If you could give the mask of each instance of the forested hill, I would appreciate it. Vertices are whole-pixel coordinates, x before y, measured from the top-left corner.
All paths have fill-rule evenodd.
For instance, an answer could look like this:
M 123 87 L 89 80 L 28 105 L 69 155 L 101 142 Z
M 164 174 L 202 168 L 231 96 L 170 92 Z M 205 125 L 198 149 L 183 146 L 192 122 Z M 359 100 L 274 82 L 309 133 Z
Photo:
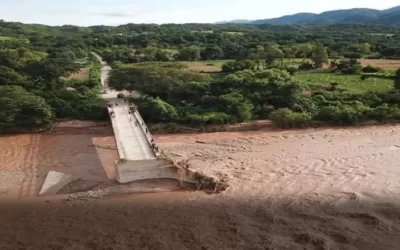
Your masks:
M 259 24 L 321 24 L 344 23 L 359 23 L 372 24 L 395 25 L 400 25 L 400 6 L 399 6 L 385 10 L 380 10 L 364 8 L 359 8 L 344 10 L 336 10 L 324 12 L 320 14 L 308 13 L 299 13 L 292 15 L 288 15 L 277 18 L 267 19 L 252 21 L 247 20 L 242 23 Z M 222 22 L 223 23 L 241 23 L 240 20 L 235 20 L 236 21 Z

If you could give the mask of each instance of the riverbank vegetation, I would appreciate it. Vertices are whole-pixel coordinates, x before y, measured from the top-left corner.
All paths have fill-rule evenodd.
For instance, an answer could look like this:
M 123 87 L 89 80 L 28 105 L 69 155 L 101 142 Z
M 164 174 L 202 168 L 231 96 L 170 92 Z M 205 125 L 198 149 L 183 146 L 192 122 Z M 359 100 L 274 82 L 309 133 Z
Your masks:
M 235 25 L 189 24 L 143 25 L 129 24 L 116 27 L 98 26 L 91 27 L 28 25 L 18 23 L 0 22 L 1 37 L 0 42 L 0 85 L 2 93 L 0 103 L 6 103 L 0 107 L 0 127 L 25 126 L 40 126 L 59 119 L 102 119 L 107 117 L 102 100 L 98 96 L 101 80 L 100 63 L 92 56 L 91 51 L 99 53 L 114 69 L 110 82 L 113 88 L 139 91 L 143 96 L 135 100 L 147 122 L 158 123 L 200 125 L 237 123 L 250 120 L 271 118 L 283 127 L 301 127 L 320 121 L 337 124 L 356 124 L 368 119 L 390 121 L 398 119 L 399 100 L 396 61 L 400 56 L 400 28 L 395 26 L 348 24 L 316 25 Z M 378 68 L 376 64 L 366 65 L 371 60 L 378 60 L 379 64 L 387 59 L 389 69 Z M 87 69 L 87 76 L 80 78 L 67 78 L 83 68 Z M 381 36 L 375 34 L 393 34 L 390 36 Z M 288 120 L 278 121 L 278 117 Z
M 359 72 L 350 70 L 344 66 L 339 70 L 337 65 L 360 65 L 354 59 L 351 64 L 347 61 L 334 62 L 322 73 L 314 69 L 297 73 L 277 67 L 266 68 L 261 70 L 255 61 L 237 62 L 241 65 L 251 65 L 245 69 L 238 67 L 235 72 L 220 74 L 208 74 L 191 71 L 185 64 L 177 63 L 154 63 L 122 65 L 114 69 L 111 75 L 110 84 L 113 88 L 139 91 L 143 96 L 132 100 L 139 108 L 144 119 L 151 123 L 172 123 L 199 126 L 236 123 L 259 119 L 272 119 L 277 125 L 287 128 L 302 127 L 319 123 L 328 123 L 338 125 L 355 125 L 371 119 L 383 122 L 400 120 L 400 92 L 395 84 L 400 74 L 400 70 L 394 75 L 383 78 L 378 75 L 369 74 L 365 80 L 362 70 L 370 70 L 370 67 L 361 67 Z
M 89 57 L 84 65 L 75 63 L 76 55 L 70 51 L 36 51 L 30 48 L 23 47 L 15 49 L 6 49 L 0 50 L 0 94 L 0 125 L 1 131 L 9 131 L 9 128 L 18 127 L 39 127 L 50 123 L 58 119 L 100 119 L 106 117 L 106 113 L 104 109 L 104 104 L 98 96 L 100 85 L 100 64 L 93 58 Z M 81 67 L 89 67 L 89 78 L 77 79 L 68 79 L 64 77 L 79 71 Z

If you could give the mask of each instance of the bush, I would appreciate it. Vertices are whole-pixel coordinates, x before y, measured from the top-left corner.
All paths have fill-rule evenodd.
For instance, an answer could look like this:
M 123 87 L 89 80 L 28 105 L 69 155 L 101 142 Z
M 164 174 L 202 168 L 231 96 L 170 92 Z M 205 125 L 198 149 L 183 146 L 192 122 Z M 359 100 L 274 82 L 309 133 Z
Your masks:
M 369 65 L 365 67 L 362 70 L 363 73 L 376 73 L 380 72 L 381 68 L 377 67 L 374 67 Z
M 396 90 L 400 90 L 400 67 L 396 72 L 396 74 L 394 78 L 394 87 Z
M 93 88 L 101 85 L 101 65 L 97 63 L 92 63 L 91 67 L 89 71 L 89 88 Z
M 368 79 L 371 77 L 367 75 L 361 75 L 360 79 L 363 81 Z
M 299 65 L 298 69 L 301 70 L 311 70 L 315 68 L 313 64 L 309 62 L 303 62 Z
M 378 120 L 379 121 L 383 122 L 396 121 L 400 120 L 400 108 L 396 107 L 391 107 L 387 105 L 389 104 L 384 104 L 378 107 L 372 112 L 371 117 Z
M 290 73 L 289 74 L 293 76 L 294 75 L 297 73 L 298 69 L 294 67 L 290 67 L 286 68 L 286 71 Z
M 361 64 L 355 59 L 352 59 L 348 60 L 342 60 L 338 62 L 332 62 L 331 66 L 334 70 L 339 72 L 343 74 L 360 74 L 363 68 Z
M 237 61 L 231 61 L 226 63 L 222 65 L 222 72 L 227 73 L 232 73 L 248 69 L 250 70 L 254 70 L 256 67 L 257 66 L 255 62 L 251 60 L 241 60 Z
M 372 110 L 370 107 L 364 106 L 361 102 L 356 102 L 352 105 L 342 104 L 335 106 L 325 106 L 321 107 L 317 113 L 314 118 L 317 120 L 331 122 L 334 124 L 343 125 L 355 125 L 364 120 L 368 118 L 369 115 Z
M 346 58 L 353 59 L 358 59 L 362 58 L 362 54 L 360 53 L 354 52 L 350 52 L 352 53 L 348 53 L 344 54 L 345 59 Z
M 306 127 L 310 124 L 311 120 L 311 116 L 307 113 L 296 113 L 291 110 L 287 108 L 283 108 L 275 111 L 271 113 L 270 118 L 276 125 L 282 128 L 302 128 Z
M 371 56 L 366 56 L 365 59 L 382 59 L 382 55 L 373 55 Z
M 221 112 L 207 112 L 205 113 L 195 113 L 197 114 L 191 113 L 186 113 L 184 117 L 182 118 L 185 123 L 193 125 L 210 125 L 227 124 L 232 123 L 234 120 L 231 115 Z

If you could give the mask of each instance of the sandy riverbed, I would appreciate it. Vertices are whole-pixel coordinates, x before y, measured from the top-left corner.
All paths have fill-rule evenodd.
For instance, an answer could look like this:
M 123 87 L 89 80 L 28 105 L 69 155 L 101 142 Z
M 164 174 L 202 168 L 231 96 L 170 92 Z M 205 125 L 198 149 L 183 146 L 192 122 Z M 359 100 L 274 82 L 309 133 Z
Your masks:
M 277 132 L 264 131 L 202 134 L 160 135 L 155 137 L 161 148 L 177 159 L 190 159 L 191 168 L 227 180 L 232 187 L 221 195 L 208 195 L 197 192 L 178 192 L 162 194 L 144 194 L 93 201 L 65 202 L 59 201 L 27 203 L 23 201 L 10 201 L 0 207 L 0 249 L 219 249 L 397 249 L 400 242 L 400 169 L 398 165 L 400 154 L 400 126 L 385 126 L 345 129 L 329 129 Z M 112 135 L 92 132 L 90 136 L 86 134 L 33 135 L 8 136 L 0 138 L 1 172 L 40 175 L 53 166 L 60 170 L 104 180 L 112 178 L 112 164 L 117 152 L 100 148 L 87 147 L 91 144 L 113 144 Z M 13 185 L 19 188 L 17 180 Z
M 345 129 L 327 129 L 279 132 L 249 132 L 217 133 L 198 135 L 169 135 L 156 137 L 162 149 L 177 159 L 190 159 L 192 169 L 225 179 L 233 186 L 223 195 L 231 197 L 254 196 L 259 197 L 275 195 L 296 195 L 308 193 L 320 194 L 325 193 L 366 198 L 373 198 L 377 197 L 393 199 L 400 198 L 400 170 L 399 166 L 400 158 L 400 126 L 388 126 L 384 127 L 353 128 Z

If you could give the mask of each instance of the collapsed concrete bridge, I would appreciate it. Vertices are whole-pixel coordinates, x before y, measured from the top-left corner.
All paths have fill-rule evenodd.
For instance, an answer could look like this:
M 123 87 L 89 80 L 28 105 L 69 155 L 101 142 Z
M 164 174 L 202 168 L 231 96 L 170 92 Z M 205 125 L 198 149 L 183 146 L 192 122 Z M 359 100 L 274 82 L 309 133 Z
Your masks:
M 108 110 L 111 115 L 111 119 L 117 147 L 119 159 L 115 164 L 116 168 L 116 178 L 119 183 L 126 183 L 139 180 L 164 178 L 171 179 L 175 179 L 186 182 L 196 182 L 194 178 L 194 172 L 187 170 L 181 171 L 175 166 L 171 160 L 162 157 L 161 152 L 140 114 L 136 109 L 136 111 L 123 99 L 113 98 L 109 98 L 105 100 L 109 102 Z M 106 95 L 109 97 L 116 94 L 113 91 Z
M 118 94 L 122 93 L 126 96 L 130 95 L 128 91 L 120 92 L 109 90 L 108 86 L 108 79 L 111 67 L 104 62 L 99 55 L 92 53 L 102 62 L 102 78 L 101 80 L 104 90 L 108 90 L 103 92 L 102 97 L 107 103 L 118 152 L 119 160 L 115 163 L 116 171 L 116 180 L 120 183 L 127 183 L 140 180 L 165 178 L 168 179 L 176 179 L 182 182 L 196 183 L 196 176 L 195 172 L 188 169 L 182 169 L 176 166 L 172 160 L 162 157 L 161 151 L 154 140 L 145 122 L 138 111 L 133 108 L 125 98 L 118 98 Z

